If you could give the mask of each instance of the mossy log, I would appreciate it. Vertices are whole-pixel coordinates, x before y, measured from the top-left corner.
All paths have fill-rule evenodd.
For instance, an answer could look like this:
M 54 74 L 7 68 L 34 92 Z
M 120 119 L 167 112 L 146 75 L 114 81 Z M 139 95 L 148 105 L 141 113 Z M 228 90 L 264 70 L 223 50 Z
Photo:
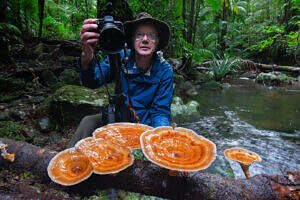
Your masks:
M 200 171 L 191 173 L 184 175 L 180 173 L 178 176 L 169 176 L 169 171 L 147 161 L 135 160 L 134 164 L 130 167 L 114 176 L 110 175 L 94 175 L 82 183 L 73 186 L 63 187 L 66 192 L 83 195 L 91 195 L 102 189 L 111 188 L 121 189 L 134 192 L 171 199 L 253 199 L 257 200 L 262 199 L 299 199 L 300 195 L 300 172 L 286 172 L 286 174 L 273 176 L 263 174 L 254 176 L 249 179 L 236 179 L 209 174 Z M 47 174 L 47 167 L 50 160 L 56 153 L 30 144 L 0 137 L 0 141 L 8 145 L 7 151 L 10 153 L 15 153 L 15 162 L 10 162 L 0 157 L 0 166 L 7 168 L 19 168 L 34 173 L 40 177 L 45 183 L 49 183 L 49 187 L 59 187 L 51 181 Z
M 238 60 L 237 63 L 242 68 L 240 69 L 253 70 L 259 70 L 264 72 L 275 71 L 280 71 L 289 72 L 297 76 L 298 75 L 300 75 L 300 67 L 284 66 L 282 66 L 274 64 L 273 65 L 269 64 L 256 63 L 252 61 L 248 60 Z M 209 67 L 211 61 L 210 61 L 202 63 L 200 66 L 195 67 L 200 71 L 206 71 L 210 70 Z

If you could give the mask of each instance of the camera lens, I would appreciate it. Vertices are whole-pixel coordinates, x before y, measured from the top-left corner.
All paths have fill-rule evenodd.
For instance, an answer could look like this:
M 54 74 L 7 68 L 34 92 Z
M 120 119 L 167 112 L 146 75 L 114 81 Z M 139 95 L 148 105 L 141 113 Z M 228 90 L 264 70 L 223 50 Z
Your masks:
M 101 47 L 102 50 L 107 52 L 108 53 L 117 53 L 121 51 L 124 47 L 125 39 L 124 33 L 117 27 L 113 24 L 108 24 L 104 26 L 101 32 L 99 40 Z

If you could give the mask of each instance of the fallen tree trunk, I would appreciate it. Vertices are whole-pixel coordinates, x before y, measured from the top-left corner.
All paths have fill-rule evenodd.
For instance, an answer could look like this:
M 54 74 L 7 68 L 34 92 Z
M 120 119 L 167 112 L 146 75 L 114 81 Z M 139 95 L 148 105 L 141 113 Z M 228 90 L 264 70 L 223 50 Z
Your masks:
M 252 61 L 248 60 L 238 60 L 237 62 L 241 68 L 241 69 L 252 70 L 260 70 L 264 72 L 274 71 L 278 71 L 291 72 L 294 76 L 300 75 L 300 67 L 282 66 L 277 65 L 275 64 L 271 65 L 259 63 L 256 63 Z M 206 71 L 210 70 L 209 66 L 210 66 L 211 61 L 209 61 L 204 63 L 203 63 L 199 66 L 196 67 L 197 70 L 202 71 Z
M 197 172 L 189 173 L 185 176 L 181 173 L 177 176 L 169 176 L 168 171 L 150 162 L 139 160 L 135 160 L 134 164 L 130 167 L 114 176 L 110 175 L 93 175 L 87 180 L 74 186 L 64 187 L 66 192 L 74 193 L 82 195 L 93 195 L 97 190 L 109 188 L 123 189 L 123 190 L 141 193 L 148 195 L 157 196 L 164 198 L 175 199 L 268 199 L 283 199 L 287 198 L 294 199 L 299 199 L 300 195 L 300 172 L 288 172 L 284 175 L 273 176 L 267 175 L 256 175 L 248 179 L 243 179 L 239 180 L 227 177 L 222 177 L 215 175 L 202 172 Z M 12 163 L 0 157 L 0 166 L 8 168 L 12 167 L 22 169 L 36 174 L 43 180 L 50 183 L 50 187 L 56 187 L 59 185 L 52 183 L 47 174 L 47 167 L 51 158 L 55 156 L 56 152 L 52 152 L 48 150 L 40 148 L 30 144 L 0 137 L 0 141 L 8 145 L 7 151 L 10 153 L 15 153 L 15 161 Z

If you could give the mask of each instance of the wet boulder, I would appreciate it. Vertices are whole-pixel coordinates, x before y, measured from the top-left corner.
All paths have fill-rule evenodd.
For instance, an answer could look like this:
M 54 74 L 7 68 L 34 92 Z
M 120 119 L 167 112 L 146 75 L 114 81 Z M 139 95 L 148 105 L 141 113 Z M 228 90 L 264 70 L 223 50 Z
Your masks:
M 62 126 L 69 125 L 73 125 L 77 126 L 83 117 L 89 115 L 99 114 L 104 106 L 108 104 L 108 99 L 103 89 L 101 90 L 97 90 L 89 89 L 81 86 L 67 85 L 57 90 L 51 98 L 49 102 L 49 112 L 51 120 L 57 124 Z
M 292 84 L 292 78 L 287 76 L 288 75 L 278 72 L 271 72 L 267 73 L 260 73 L 255 80 L 258 83 L 273 86 L 277 86 L 285 84 Z
M 55 126 L 53 125 L 48 117 L 43 117 L 43 118 L 39 120 L 38 125 L 39 123 L 39 127 L 41 131 L 42 132 L 51 132 L 49 131 L 54 130 Z
M 195 101 L 190 101 L 186 104 L 184 104 L 181 98 L 177 96 L 173 98 L 173 103 L 171 105 L 171 109 L 172 117 L 176 117 L 178 115 L 187 116 L 192 115 L 198 113 L 199 105 L 199 103 Z

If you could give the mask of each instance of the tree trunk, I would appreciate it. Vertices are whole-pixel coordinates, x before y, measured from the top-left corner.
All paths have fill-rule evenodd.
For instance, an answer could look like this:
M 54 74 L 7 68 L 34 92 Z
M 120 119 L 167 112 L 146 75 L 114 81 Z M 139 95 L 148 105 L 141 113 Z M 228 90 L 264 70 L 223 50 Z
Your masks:
M 288 198 L 295 199 L 299 198 L 300 182 L 300 172 L 286 172 L 286 175 L 272 176 L 263 174 L 254 176 L 249 179 L 236 179 L 209 174 L 199 171 L 200 172 L 187 173 L 187 176 L 180 173 L 176 176 L 169 176 L 168 170 L 162 168 L 148 161 L 136 160 L 132 166 L 122 171 L 116 175 L 93 175 L 87 180 L 79 184 L 73 186 L 65 187 L 66 192 L 74 193 L 84 195 L 93 195 L 98 189 L 114 188 L 156 196 L 172 199 L 253 199 L 257 200 L 264 199 L 277 199 Z M 8 145 L 7 149 L 8 153 L 15 153 L 15 161 L 12 163 L 0 157 L 0 165 L 6 168 L 14 167 L 29 171 L 37 175 L 46 182 L 51 182 L 47 174 L 47 167 L 51 158 L 55 156 L 55 152 L 40 148 L 30 144 L 4 138 L 0 138 L 3 143 Z M 55 187 L 56 185 L 51 184 L 51 187 Z
M 38 37 L 41 38 L 42 34 L 43 21 L 44 15 L 44 8 L 45 0 L 38 0 L 39 14 L 39 18 L 40 22 L 39 27 L 39 32 Z
M 227 33 L 227 24 L 222 24 L 221 28 L 220 39 L 219 41 L 221 54 L 223 57 L 225 49 L 226 48 L 225 37 Z M 223 5 L 223 10 L 222 17 L 221 21 L 227 21 L 228 17 L 228 9 L 230 8 L 226 7 L 226 4 L 224 0 Z
M 191 9 L 189 19 L 189 26 L 188 31 L 187 42 L 190 43 L 192 42 L 193 29 L 194 23 L 194 16 L 195 8 L 194 3 L 195 5 L 195 0 L 192 0 L 191 3 Z
M 200 5 L 202 0 L 197 0 L 197 5 L 195 18 L 193 28 L 193 37 L 192 41 L 193 47 L 194 49 L 195 40 L 197 31 L 197 27 L 198 17 L 200 10 Z
M 183 35 L 183 39 L 186 40 L 187 40 L 186 32 L 186 28 L 185 30 L 186 27 L 185 25 L 186 23 L 186 13 L 185 15 L 186 11 L 186 0 L 183 0 L 182 7 L 182 19 L 184 24 Z
M 4 2 L 0 4 L 0 22 L 6 22 L 7 20 L 7 0 L 5 0 L 1 1 Z
M 129 7 L 128 2 L 127 4 L 126 0 L 104 0 L 106 1 L 97 0 L 97 16 L 98 18 L 102 18 L 106 15 L 110 15 L 113 16 L 114 20 L 120 21 L 123 22 L 133 20 L 133 14 Z
M 3 30 L 0 30 L 0 36 L 1 34 L 0 41 L 0 62 L 2 62 L 6 64 L 13 62 L 10 55 L 10 51 L 9 44 L 6 37 L 7 37 L 7 33 L 5 29 L 1 29 Z M 6 23 L 8 22 L 7 15 L 7 0 L 4 0 L 2 4 L 0 4 L 0 22 L 2 23 Z

